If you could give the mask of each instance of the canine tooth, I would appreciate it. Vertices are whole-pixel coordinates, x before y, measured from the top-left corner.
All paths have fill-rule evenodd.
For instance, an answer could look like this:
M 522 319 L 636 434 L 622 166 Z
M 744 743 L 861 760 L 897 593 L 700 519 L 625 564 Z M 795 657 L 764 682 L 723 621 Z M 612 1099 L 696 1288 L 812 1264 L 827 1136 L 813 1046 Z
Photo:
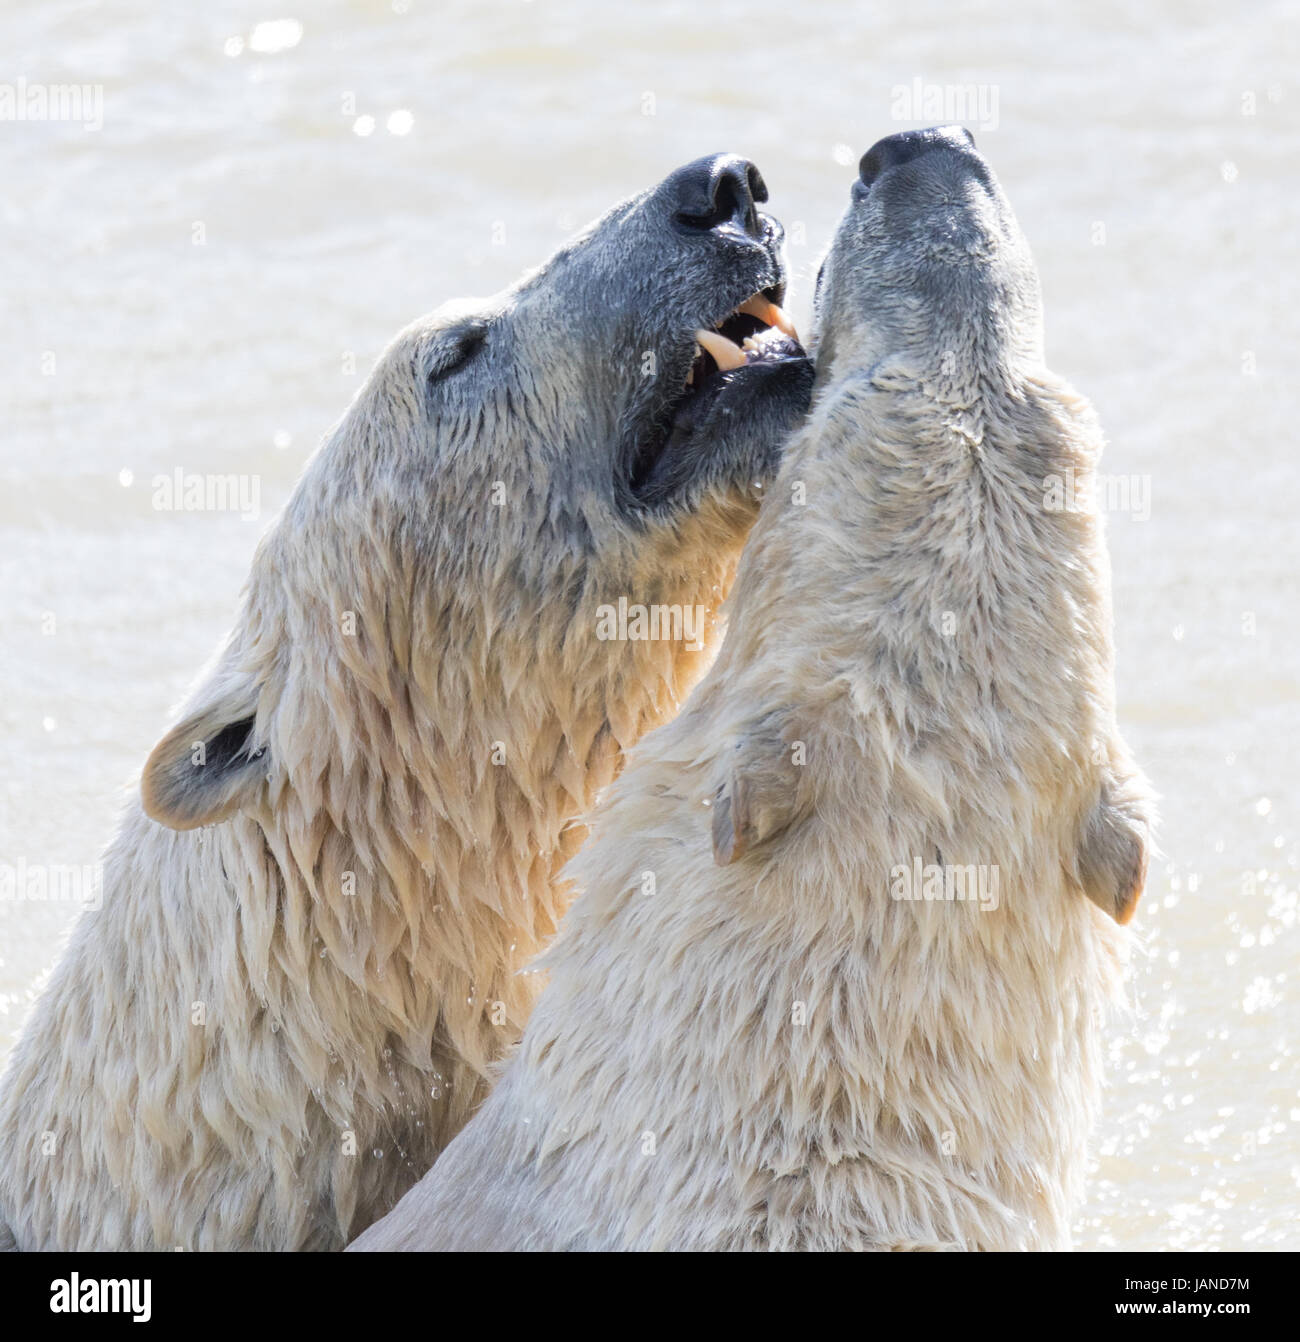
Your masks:
M 732 341 L 720 333 L 700 329 L 695 332 L 695 339 L 713 358 L 721 371 L 727 371 L 744 366 L 747 361 L 744 352 Z
M 798 339 L 796 328 L 784 310 L 770 300 L 759 294 L 746 301 L 738 310 L 741 313 L 752 315 L 769 326 L 775 327 L 794 340 Z

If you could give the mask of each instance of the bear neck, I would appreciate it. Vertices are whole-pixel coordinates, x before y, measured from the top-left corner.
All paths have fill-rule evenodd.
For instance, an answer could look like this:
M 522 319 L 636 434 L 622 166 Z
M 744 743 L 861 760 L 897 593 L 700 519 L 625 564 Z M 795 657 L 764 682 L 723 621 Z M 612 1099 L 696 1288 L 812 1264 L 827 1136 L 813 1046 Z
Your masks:
M 1002 387 L 985 387 L 956 411 L 916 383 L 885 389 L 865 375 L 847 381 L 821 400 L 805 430 L 795 439 L 746 549 L 731 597 L 728 640 L 720 655 L 718 677 L 753 684 L 756 703 L 783 707 L 847 695 L 856 713 L 869 718 L 887 755 L 943 757 L 972 797 L 1019 785 L 1020 775 L 1092 774 L 1098 749 L 1114 731 L 1109 567 L 1099 518 L 1088 508 L 1050 506 L 1044 482 L 1063 478 L 1079 500 L 1090 497 L 1100 443 L 1091 414 L 1072 391 L 1046 376 L 1022 379 L 1009 397 Z
M 259 940 L 250 963 L 267 964 L 266 939 L 293 937 L 292 963 L 330 966 L 348 989 L 364 996 L 378 1038 L 420 1067 L 444 1039 L 481 1074 L 518 1037 L 541 985 L 539 975 L 518 973 L 553 935 L 572 894 L 559 872 L 586 834 L 577 820 L 620 769 L 624 750 L 678 707 L 713 655 L 718 604 L 733 574 L 738 541 L 702 561 L 696 554 L 650 574 L 607 569 L 594 581 L 590 564 L 554 573 L 550 592 L 506 574 L 502 586 L 477 593 L 472 606 L 459 605 L 464 587 L 429 585 L 435 596 L 397 613 L 391 586 L 358 591 L 357 564 L 349 567 L 347 592 L 321 604 L 317 635 L 305 638 L 299 621 L 292 660 L 282 656 L 285 629 L 259 625 L 260 643 L 245 649 L 277 706 L 270 730 L 267 804 L 254 815 L 275 880 L 249 930 Z M 703 645 L 695 651 L 674 639 L 600 641 L 597 610 L 622 593 L 706 604 Z M 341 638 L 333 624 L 334 610 L 355 610 L 355 634 Z M 295 911 L 272 926 L 263 911 L 278 901 Z M 328 586 L 328 572 L 316 571 L 316 586 Z

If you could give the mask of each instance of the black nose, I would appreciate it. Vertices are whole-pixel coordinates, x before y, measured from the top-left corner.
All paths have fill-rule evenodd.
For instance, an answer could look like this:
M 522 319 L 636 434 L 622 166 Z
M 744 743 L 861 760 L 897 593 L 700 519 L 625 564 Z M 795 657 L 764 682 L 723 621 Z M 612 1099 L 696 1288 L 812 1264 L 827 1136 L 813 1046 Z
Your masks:
M 757 237 L 761 232 L 756 206 L 768 199 L 767 189 L 760 173 L 753 163 L 737 155 L 719 154 L 697 160 L 671 174 L 662 187 L 672 205 L 675 218 L 683 225 L 693 229 L 708 230 L 733 222 Z
M 974 139 L 970 132 L 959 126 L 945 126 L 897 133 L 879 140 L 862 158 L 859 165 L 859 179 L 867 187 L 886 169 L 908 162 L 934 150 L 943 148 L 974 147 Z

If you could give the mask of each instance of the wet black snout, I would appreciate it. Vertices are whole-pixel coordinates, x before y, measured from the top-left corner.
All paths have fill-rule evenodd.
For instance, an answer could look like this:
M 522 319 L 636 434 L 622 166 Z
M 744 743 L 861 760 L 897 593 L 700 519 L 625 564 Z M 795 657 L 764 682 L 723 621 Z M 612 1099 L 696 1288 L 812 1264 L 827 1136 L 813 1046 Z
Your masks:
M 889 168 L 903 164 L 938 149 L 974 148 L 974 139 L 970 132 L 960 126 L 949 126 L 901 132 L 881 139 L 864 154 L 859 164 L 859 180 L 864 187 L 869 187 L 879 175 Z
M 732 223 L 756 238 L 763 234 L 756 206 L 768 200 L 768 191 L 761 175 L 753 163 L 737 155 L 718 154 L 700 159 L 677 170 L 664 183 L 661 189 L 671 204 L 675 219 L 685 227 L 703 231 Z

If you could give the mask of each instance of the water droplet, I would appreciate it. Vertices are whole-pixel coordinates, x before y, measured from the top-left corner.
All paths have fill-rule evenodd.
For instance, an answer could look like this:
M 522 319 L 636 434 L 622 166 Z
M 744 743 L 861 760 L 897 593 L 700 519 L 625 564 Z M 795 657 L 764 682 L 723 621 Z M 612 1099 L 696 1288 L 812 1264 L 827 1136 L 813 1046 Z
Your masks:
M 248 45 L 251 51 L 266 54 L 272 54 L 292 48 L 300 42 L 303 32 L 303 25 L 297 19 L 283 19 L 261 22 L 254 26 L 249 36 Z

